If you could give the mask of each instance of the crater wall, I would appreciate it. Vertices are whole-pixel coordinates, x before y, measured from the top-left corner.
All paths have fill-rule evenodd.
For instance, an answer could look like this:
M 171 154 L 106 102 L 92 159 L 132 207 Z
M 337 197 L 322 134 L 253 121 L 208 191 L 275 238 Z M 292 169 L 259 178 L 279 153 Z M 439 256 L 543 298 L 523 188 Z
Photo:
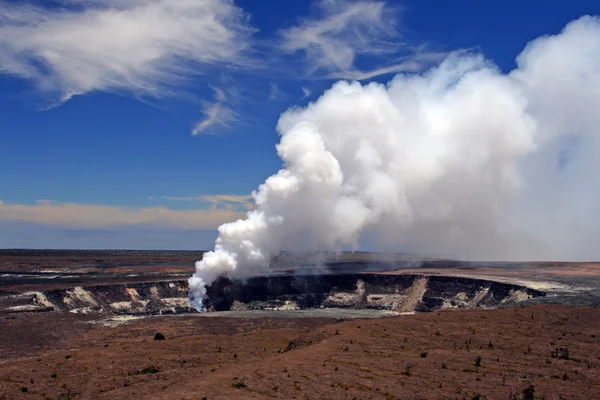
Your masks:
M 490 308 L 513 304 L 536 297 L 545 296 L 544 292 L 517 285 L 467 278 L 435 276 L 364 274 L 335 274 L 337 275 L 279 276 L 255 277 L 244 281 L 221 278 L 208 287 L 204 305 L 208 311 L 249 310 L 271 310 L 329 308 L 373 309 L 386 310 L 408 313 L 464 308 Z M 103 313 L 139 315 L 173 314 L 195 312 L 188 304 L 188 293 L 187 280 L 84 286 L 35 292 L 30 292 L 31 300 L 34 305 L 45 309 L 78 313 Z

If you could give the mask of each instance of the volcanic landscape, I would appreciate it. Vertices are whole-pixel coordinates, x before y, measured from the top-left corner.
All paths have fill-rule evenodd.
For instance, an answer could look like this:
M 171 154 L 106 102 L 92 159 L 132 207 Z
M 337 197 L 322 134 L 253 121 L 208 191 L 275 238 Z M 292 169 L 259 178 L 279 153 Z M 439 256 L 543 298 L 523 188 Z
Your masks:
M 272 274 L 240 281 L 221 278 L 209 285 L 203 305 L 208 312 L 199 312 L 189 306 L 187 280 L 203 253 L 188 251 L 1 250 L 0 257 L 0 323 L 3 339 L 0 343 L 0 399 L 109 399 L 127 396 L 162 399 L 262 398 L 501 399 L 588 399 L 600 397 L 600 263 L 519 263 L 465 262 L 424 258 L 401 254 L 345 253 L 294 254 L 282 253 L 271 265 Z

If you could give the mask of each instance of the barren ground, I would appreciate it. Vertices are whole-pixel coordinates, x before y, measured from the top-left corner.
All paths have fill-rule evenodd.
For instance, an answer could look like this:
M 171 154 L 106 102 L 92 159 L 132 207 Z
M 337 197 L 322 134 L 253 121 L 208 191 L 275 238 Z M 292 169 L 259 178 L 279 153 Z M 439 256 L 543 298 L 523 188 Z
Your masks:
M 105 399 L 128 398 L 171 399 L 291 398 L 304 399 L 338 398 L 343 399 L 459 399 L 468 398 L 507 399 L 516 387 L 519 394 L 532 384 L 536 395 L 551 399 L 600 399 L 600 309 L 592 307 L 569 307 L 554 305 L 537 305 L 488 311 L 480 310 L 451 311 L 375 319 L 363 319 L 339 322 L 334 319 L 256 318 L 208 318 L 196 315 L 146 318 L 113 327 L 86 322 L 91 316 L 50 313 L 2 315 L 0 320 L 3 336 L 0 346 L 0 398 L 7 399 Z M 168 340 L 153 341 L 156 331 L 164 333 Z

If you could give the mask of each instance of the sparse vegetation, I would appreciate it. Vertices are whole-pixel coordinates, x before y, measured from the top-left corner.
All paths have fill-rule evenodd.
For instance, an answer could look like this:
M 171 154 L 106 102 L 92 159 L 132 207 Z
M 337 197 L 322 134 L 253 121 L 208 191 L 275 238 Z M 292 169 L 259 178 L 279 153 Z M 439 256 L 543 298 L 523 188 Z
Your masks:
M 428 354 L 428 352 L 421 352 L 420 355 L 421 358 L 426 358 Z
M 477 356 L 475 359 L 475 363 L 473 364 L 477 367 L 480 367 L 481 366 L 482 358 L 481 356 Z
M 558 348 L 551 352 L 552 359 L 553 358 L 555 358 L 568 360 L 569 358 L 569 350 L 566 348 Z
M 20 388 L 19 386 L 19 391 L 23 392 L 24 393 L 28 392 L 28 388 L 25 386 L 21 386 Z
M 412 375 L 412 368 L 413 368 L 412 364 L 408 364 L 405 366 L 405 370 L 402 372 L 400 373 L 403 375 L 409 377 Z
M 247 386 L 244 382 L 240 381 L 236 381 L 232 383 L 232 387 L 236 388 L 237 389 L 242 389 L 247 387 Z
M 522 400 L 537 400 L 541 398 L 535 395 L 535 390 L 534 385 L 530 384 L 522 390 Z
M 148 366 L 144 368 L 135 372 L 136 375 L 139 375 L 152 374 L 160 372 L 160 370 L 158 367 L 154 366 Z

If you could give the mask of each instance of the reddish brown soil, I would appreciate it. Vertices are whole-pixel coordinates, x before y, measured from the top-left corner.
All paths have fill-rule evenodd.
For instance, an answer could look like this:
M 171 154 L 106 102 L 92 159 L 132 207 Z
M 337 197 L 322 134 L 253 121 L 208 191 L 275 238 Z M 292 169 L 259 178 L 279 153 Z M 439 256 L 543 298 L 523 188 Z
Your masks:
M 541 305 L 488 311 L 452 311 L 379 319 L 338 322 L 324 319 L 244 319 L 186 316 L 148 318 L 113 328 L 81 322 L 79 316 L 50 313 L 31 315 L 1 316 L 3 339 L 0 346 L 0 398 L 9 399 L 51 398 L 96 399 L 136 398 L 169 399 L 295 398 L 300 399 L 461 399 L 466 398 L 507 399 L 516 386 L 520 398 L 524 389 L 532 385 L 536 395 L 548 399 L 600 399 L 600 308 Z M 568 348 L 568 359 L 553 357 L 553 350 Z M 155 331 L 163 332 L 168 340 L 153 341 Z M 480 366 L 476 366 L 476 357 L 481 357 Z

